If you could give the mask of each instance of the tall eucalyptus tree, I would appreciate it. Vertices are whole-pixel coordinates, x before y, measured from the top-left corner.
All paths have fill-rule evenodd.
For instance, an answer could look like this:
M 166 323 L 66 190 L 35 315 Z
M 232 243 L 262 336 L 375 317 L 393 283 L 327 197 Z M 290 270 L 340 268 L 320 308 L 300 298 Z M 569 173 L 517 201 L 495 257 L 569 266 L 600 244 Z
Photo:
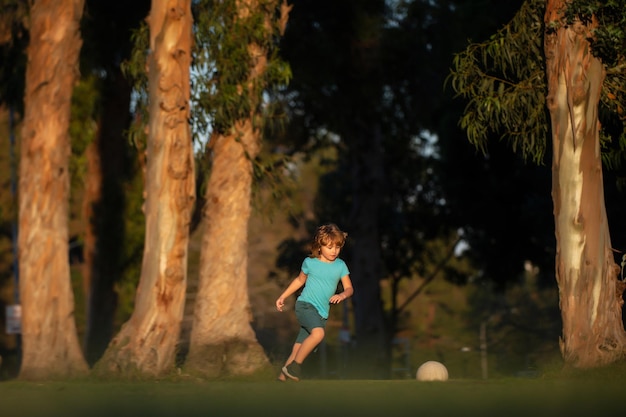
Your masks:
M 30 11 L 30 36 L 24 100 L 24 119 L 21 135 L 19 178 L 19 225 L 18 248 L 20 301 L 22 308 L 22 360 L 19 377 L 23 379 L 42 379 L 83 375 L 89 371 L 78 341 L 74 312 L 74 297 L 71 284 L 68 254 L 69 174 L 70 141 L 69 136 L 72 91 L 78 77 L 78 59 L 81 47 L 80 22 L 83 12 L 84 0 L 68 0 L 58 1 L 38 0 L 33 2 Z
M 489 40 L 481 44 L 470 44 L 465 51 L 455 57 L 452 81 L 455 91 L 470 99 L 461 123 L 471 142 L 482 148 L 489 132 L 501 132 L 521 154 L 540 160 L 548 148 L 548 137 L 552 138 L 552 192 L 556 242 L 556 278 L 558 285 L 563 326 L 560 345 L 566 365 L 584 368 L 600 366 L 622 359 L 626 351 L 626 336 L 622 320 L 622 294 L 626 286 L 620 276 L 611 244 L 605 204 L 602 161 L 615 162 L 621 157 L 619 153 L 608 152 L 626 140 L 622 112 L 626 102 L 623 92 L 626 79 L 623 49 L 624 1 L 601 2 L 590 0 L 528 0 L 512 21 Z
M 206 63 L 205 73 L 199 75 L 197 89 L 201 91 L 198 106 L 211 117 L 211 134 L 207 147 L 211 168 L 207 180 L 202 218 L 203 226 L 198 288 L 195 303 L 189 350 L 185 363 L 187 370 L 210 377 L 229 375 L 244 375 L 270 369 L 270 363 L 251 326 L 252 316 L 248 294 L 248 221 L 250 217 L 252 189 L 258 156 L 263 142 L 264 107 L 263 92 L 288 81 L 289 69 L 276 56 L 277 41 L 284 31 L 290 8 L 284 0 L 236 0 L 218 1 L 206 0 L 199 3 L 198 14 L 198 64 Z
M 190 70 L 193 42 L 191 0 L 152 0 L 149 18 L 149 55 L 147 59 L 149 110 L 145 196 L 146 235 L 141 275 L 136 295 L 133 314 L 113 339 L 93 370 L 99 374 L 110 373 L 125 376 L 141 375 L 156 376 L 170 372 L 174 368 L 183 316 L 187 279 L 187 260 L 190 222 L 195 196 L 194 160 L 190 124 Z

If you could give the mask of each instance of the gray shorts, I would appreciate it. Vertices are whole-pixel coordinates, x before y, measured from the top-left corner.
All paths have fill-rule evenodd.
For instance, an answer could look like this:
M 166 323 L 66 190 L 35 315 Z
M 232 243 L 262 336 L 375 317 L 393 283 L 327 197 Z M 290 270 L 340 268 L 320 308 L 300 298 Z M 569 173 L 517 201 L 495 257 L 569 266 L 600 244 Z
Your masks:
M 321 327 L 321 328 L 325 329 L 327 319 L 323 318 L 312 304 L 302 301 L 296 301 L 295 306 L 295 313 L 301 327 L 296 339 L 296 343 L 302 343 L 311 333 L 312 329 Z

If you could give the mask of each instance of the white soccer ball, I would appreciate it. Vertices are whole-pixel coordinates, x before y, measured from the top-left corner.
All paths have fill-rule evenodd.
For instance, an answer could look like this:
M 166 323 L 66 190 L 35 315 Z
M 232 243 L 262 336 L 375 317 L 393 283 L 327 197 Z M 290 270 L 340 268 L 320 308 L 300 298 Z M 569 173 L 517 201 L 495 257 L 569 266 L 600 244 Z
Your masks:
M 437 361 L 428 361 L 421 364 L 416 373 L 416 379 L 419 381 L 444 381 L 448 380 L 448 371 L 446 367 L 441 363 Z

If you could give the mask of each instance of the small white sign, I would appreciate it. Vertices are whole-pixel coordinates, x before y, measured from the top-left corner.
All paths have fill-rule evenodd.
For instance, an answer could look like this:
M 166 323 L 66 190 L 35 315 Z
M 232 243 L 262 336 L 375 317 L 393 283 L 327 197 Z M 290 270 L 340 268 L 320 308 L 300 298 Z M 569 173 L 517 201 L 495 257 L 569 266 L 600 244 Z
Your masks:
M 21 333 L 21 305 L 7 305 L 6 308 L 6 334 L 17 334 Z

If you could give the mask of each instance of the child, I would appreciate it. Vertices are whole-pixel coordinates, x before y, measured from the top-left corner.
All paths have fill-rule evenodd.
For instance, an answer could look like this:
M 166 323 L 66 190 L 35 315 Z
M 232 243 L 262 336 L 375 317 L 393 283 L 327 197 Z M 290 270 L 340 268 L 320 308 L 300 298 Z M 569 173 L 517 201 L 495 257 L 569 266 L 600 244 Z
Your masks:
M 311 253 L 303 262 L 300 273 L 280 296 L 276 301 L 276 307 L 281 313 L 285 303 L 285 299 L 304 286 L 303 290 L 297 299 L 295 305 L 295 313 L 301 327 L 290 354 L 277 380 L 284 381 L 288 378 L 298 382 L 301 377 L 301 365 L 306 358 L 325 337 L 325 327 L 331 304 L 338 304 L 345 300 L 353 294 L 353 287 L 349 275 L 349 271 L 344 261 L 338 257 L 347 237 L 347 233 L 343 232 L 335 224 L 327 224 L 319 227 L 313 239 Z M 338 282 L 342 282 L 343 292 L 336 294 Z

